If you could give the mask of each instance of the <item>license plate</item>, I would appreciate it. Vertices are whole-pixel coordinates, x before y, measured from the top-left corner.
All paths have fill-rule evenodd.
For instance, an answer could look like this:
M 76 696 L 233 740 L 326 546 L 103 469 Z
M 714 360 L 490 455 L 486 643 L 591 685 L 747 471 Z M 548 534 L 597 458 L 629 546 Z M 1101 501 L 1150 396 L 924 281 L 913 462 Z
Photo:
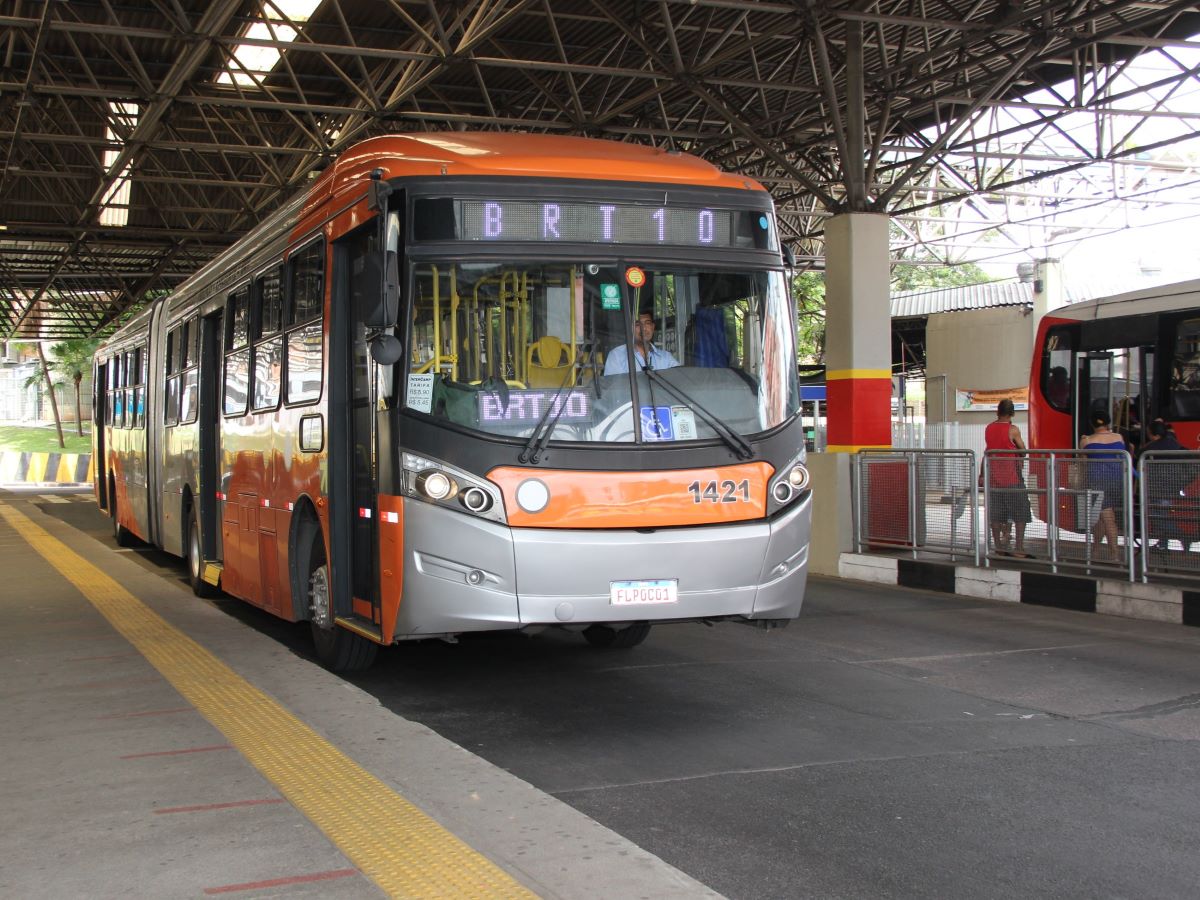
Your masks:
M 678 579 L 661 579 L 657 580 L 620 581 L 610 582 L 610 605 L 634 605 L 668 603 L 676 603 L 678 599 Z

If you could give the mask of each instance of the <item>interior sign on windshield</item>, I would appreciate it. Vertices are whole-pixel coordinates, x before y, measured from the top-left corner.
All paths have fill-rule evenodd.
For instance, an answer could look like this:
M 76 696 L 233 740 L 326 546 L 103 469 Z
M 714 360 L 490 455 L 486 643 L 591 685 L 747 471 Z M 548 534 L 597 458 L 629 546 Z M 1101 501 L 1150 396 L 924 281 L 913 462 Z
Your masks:
M 549 415 L 561 422 L 590 422 L 592 414 L 590 395 L 583 390 L 573 390 L 556 397 L 556 391 L 526 390 L 512 390 L 504 393 L 497 391 L 483 391 L 478 394 L 478 410 L 481 424 L 536 424 L 549 409 Z

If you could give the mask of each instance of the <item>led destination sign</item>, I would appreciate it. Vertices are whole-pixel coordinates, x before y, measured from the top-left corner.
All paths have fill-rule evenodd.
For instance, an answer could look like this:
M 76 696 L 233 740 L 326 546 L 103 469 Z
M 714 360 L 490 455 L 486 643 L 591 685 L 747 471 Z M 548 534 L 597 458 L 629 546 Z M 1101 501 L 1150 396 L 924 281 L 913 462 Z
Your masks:
M 562 201 L 417 199 L 414 211 L 414 227 L 416 240 L 458 240 L 482 242 L 526 242 L 659 245 L 718 248 L 777 249 L 770 215 L 761 211 L 639 205 L 599 202 Z
M 478 394 L 478 413 L 481 424 L 497 425 L 507 423 L 513 425 L 536 424 L 546 413 L 549 406 L 549 417 L 565 423 L 590 421 L 592 413 L 590 399 L 587 391 L 573 390 L 557 396 L 555 391 L 525 390 L 512 390 L 503 395 L 497 391 L 483 391 Z

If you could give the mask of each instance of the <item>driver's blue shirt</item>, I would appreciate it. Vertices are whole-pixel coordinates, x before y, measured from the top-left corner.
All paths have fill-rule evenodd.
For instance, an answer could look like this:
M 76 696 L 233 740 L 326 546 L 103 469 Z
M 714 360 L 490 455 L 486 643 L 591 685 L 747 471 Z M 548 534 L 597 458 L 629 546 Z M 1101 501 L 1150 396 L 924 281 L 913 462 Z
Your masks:
M 629 372 L 629 349 L 626 345 L 612 349 L 605 362 L 604 375 L 609 375 L 625 373 Z M 672 368 L 680 365 L 677 359 L 669 352 L 651 344 L 650 349 L 649 362 L 650 368 L 657 370 Z M 635 349 L 634 352 L 639 370 L 644 368 L 645 360 L 642 353 Z

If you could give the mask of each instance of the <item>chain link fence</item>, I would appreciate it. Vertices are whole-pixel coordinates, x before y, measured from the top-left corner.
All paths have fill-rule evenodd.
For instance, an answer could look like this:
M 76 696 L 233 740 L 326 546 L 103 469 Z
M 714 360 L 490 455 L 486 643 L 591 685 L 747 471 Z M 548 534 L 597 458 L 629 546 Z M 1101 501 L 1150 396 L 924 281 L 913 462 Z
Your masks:
M 861 450 L 855 457 L 853 487 L 855 552 L 881 549 L 933 553 L 978 563 L 979 541 L 978 490 L 974 452 L 961 450 L 892 450 Z

